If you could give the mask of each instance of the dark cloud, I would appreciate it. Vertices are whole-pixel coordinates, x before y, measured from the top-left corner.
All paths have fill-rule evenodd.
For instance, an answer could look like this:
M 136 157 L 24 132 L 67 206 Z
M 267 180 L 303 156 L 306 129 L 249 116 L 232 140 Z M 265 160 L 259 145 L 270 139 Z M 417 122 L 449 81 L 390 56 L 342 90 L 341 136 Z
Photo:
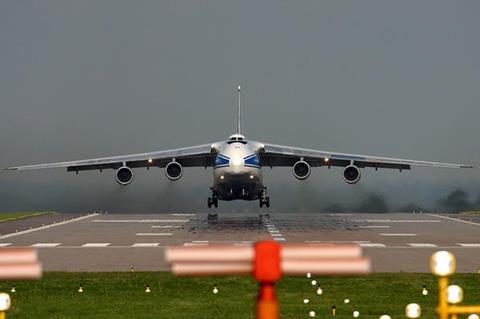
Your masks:
M 469 194 L 462 189 L 456 189 L 450 193 L 444 198 L 440 199 L 438 202 L 441 207 L 445 210 L 455 212 L 459 212 L 468 210 L 472 208 L 472 204 L 469 200 Z

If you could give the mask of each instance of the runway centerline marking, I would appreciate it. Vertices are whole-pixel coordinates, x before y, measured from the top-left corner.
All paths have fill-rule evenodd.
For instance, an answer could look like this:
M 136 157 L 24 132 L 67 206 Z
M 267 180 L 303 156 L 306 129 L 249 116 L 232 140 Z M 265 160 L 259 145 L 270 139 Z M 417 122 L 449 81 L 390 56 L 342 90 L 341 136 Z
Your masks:
M 480 243 L 458 243 L 455 245 L 458 245 L 462 247 L 480 247 Z
M 136 236 L 171 236 L 174 234 L 170 233 L 136 233 Z
M 192 214 L 180 213 L 174 213 L 170 215 L 175 216 L 186 216 L 184 217 L 192 216 L 196 216 L 196 214 Z
M 11 243 L 0 243 L 0 247 L 6 247 L 12 245 Z
M 0 236 L 0 239 L 3 239 L 30 233 L 37 231 L 43 230 L 71 223 L 95 216 L 96 216 L 100 215 L 96 213 L 92 214 L 91 214 L 72 219 L 56 223 L 43 226 L 26 230 L 13 233 Z
M 358 245 L 362 247 L 366 247 L 364 248 L 370 247 L 374 247 L 372 248 L 379 247 L 386 247 L 386 245 L 381 243 L 359 243 Z
M 412 247 L 426 248 L 431 247 L 437 247 L 437 245 L 428 243 L 408 243 L 407 245 L 411 246 Z
M 383 219 L 352 219 L 352 221 L 359 222 L 378 223 L 439 223 L 443 221 L 439 220 L 401 220 Z
M 31 245 L 31 247 L 44 248 L 52 247 L 56 247 L 61 245 L 61 243 L 38 243 Z
M 169 228 L 173 228 L 175 229 L 180 228 L 183 226 L 171 225 L 153 225 L 155 226 L 151 226 L 151 228 L 156 228 L 160 229 Z
M 382 236 L 417 236 L 417 234 L 411 233 L 382 233 L 378 235 Z
M 95 219 L 97 220 L 92 220 L 92 222 L 99 223 L 185 223 L 191 221 L 187 219 L 134 219 Z
M 365 226 L 359 226 L 359 228 L 389 228 L 392 226 L 386 225 L 369 225 Z
M 451 217 L 434 214 L 430 214 L 430 213 L 426 215 L 428 215 L 432 216 L 449 220 L 453 221 L 458 222 L 464 223 L 472 225 L 480 226 L 480 223 L 469 221 L 464 220 L 457 218 L 453 218 Z
M 83 245 L 81 246 L 83 247 L 106 247 L 110 245 L 110 243 L 87 243 Z
M 158 243 L 136 243 L 131 246 L 132 247 L 156 247 L 160 244 Z

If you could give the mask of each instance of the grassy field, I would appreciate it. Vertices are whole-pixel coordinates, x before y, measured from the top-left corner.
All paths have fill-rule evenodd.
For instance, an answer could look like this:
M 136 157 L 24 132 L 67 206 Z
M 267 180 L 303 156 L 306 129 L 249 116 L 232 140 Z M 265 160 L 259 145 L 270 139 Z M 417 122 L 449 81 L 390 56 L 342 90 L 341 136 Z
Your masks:
M 16 284 L 17 292 L 12 294 L 12 305 L 7 318 L 197 318 L 254 318 L 254 302 L 256 294 L 256 284 L 251 278 L 241 277 L 176 278 L 166 272 L 134 272 L 132 273 L 46 273 L 41 281 L 21 282 L 0 282 L 0 290 L 9 292 L 12 284 Z M 284 278 L 278 285 L 278 293 L 281 305 L 282 318 L 308 318 L 308 311 L 315 310 L 317 318 L 330 318 L 331 305 L 336 305 L 338 318 L 352 318 L 352 312 L 358 309 L 361 318 L 377 318 L 385 312 L 395 318 L 403 317 L 405 304 L 416 302 L 422 306 L 423 318 L 433 318 L 436 299 L 436 278 L 428 274 L 375 274 L 363 277 L 324 277 L 314 278 L 321 284 L 324 293 L 320 296 L 315 294 L 316 286 L 311 286 L 310 279 L 298 277 Z M 480 303 L 480 283 L 478 274 L 460 274 L 453 277 L 452 282 L 464 287 L 465 303 Z M 424 283 L 430 293 L 424 297 L 421 292 Z M 219 294 L 213 295 L 212 289 L 214 284 L 218 284 Z M 146 284 L 150 285 L 152 292 L 147 294 L 143 291 Z M 80 283 L 84 288 L 84 293 L 77 293 Z M 311 300 L 308 305 L 303 304 L 304 297 Z M 352 301 L 348 304 L 344 304 L 345 297 Z
M 50 214 L 56 214 L 53 212 L 21 212 L 5 213 L 1 213 L 0 211 L 0 222 L 4 222 L 9 221 L 26 218 L 36 216 L 38 216 Z

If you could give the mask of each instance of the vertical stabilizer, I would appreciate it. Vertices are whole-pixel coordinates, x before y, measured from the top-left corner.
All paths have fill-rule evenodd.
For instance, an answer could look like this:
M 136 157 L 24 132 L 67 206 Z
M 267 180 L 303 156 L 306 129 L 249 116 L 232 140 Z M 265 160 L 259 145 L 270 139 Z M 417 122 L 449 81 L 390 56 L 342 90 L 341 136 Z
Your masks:
M 243 124 L 241 112 L 241 86 L 239 85 L 237 90 L 238 94 L 238 105 L 237 124 L 237 133 L 243 135 Z

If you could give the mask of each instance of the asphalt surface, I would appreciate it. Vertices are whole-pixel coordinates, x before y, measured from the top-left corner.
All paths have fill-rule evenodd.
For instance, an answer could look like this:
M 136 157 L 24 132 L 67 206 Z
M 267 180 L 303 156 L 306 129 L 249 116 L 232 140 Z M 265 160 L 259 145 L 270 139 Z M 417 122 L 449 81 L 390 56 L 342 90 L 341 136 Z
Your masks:
M 129 271 L 132 267 L 137 270 L 167 270 L 163 255 L 165 247 L 175 245 L 205 245 L 215 243 L 230 243 L 236 245 L 249 245 L 258 240 L 273 239 L 282 242 L 299 242 L 314 245 L 326 243 L 354 243 L 364 247 L 364 255 L 371 258 L 374 272 L 428 272 L 429 255 L 438 250 L 449 250 L 457 256 L 457 272 L 477 272 L 480 267 L 480 222 L 458 219 L 446 215 L 418 214 L 272 214 L 268 217 L 260 218 L 256 215 L 220 215 L 216 223 L 208 222 L 206 214 L 105 215 L 99 214 L 68 215 L 69 220 L 60 215 L 48 223 L 44 220 L 41 226 L 36 218 L 21 220 L 23 230 L 11 231 L 18 222 L 0 223 L 0 247 L 32 246 L 37 248 L 45 270 L 50 271 Z

